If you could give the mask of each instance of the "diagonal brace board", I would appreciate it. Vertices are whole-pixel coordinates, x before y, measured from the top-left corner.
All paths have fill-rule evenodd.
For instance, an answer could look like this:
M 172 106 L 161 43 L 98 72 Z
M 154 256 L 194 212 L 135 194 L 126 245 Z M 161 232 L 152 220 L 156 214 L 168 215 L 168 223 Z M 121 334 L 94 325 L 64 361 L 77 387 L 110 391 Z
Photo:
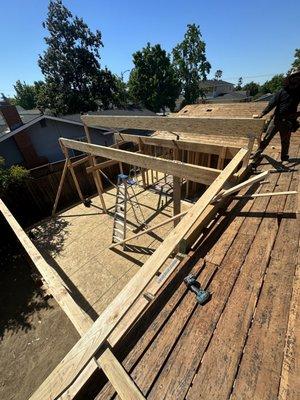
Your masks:
M 217 169 L 193 165 L 174 160 L 169 160 L 132 152 L 107 147 L 93 144 L 80 142 L 73 140 L 63 138 L 59 140 L 65 147 L 89 153 L 93 155 L 100 156 L 126 163 L 132 165 L 138 166 L 142 168 L 151 169 L 168 174 L 176 176 L 180 178 L 187 178 L 192 181 L 198 182 L 206 185 L 210 185 L 214 181 L 221 171 Z
M 157 272 L 176 248 L 181 239 L 185 236 L 207 206 L 223 187 L 228 179 L 232 176 L 236 169 L 247 153 L 247 149 L 241 149 L 230 163 L 226 167 L 187 214 L 167 237 L 164 241 L 125 287 L 100 316 L 89 330 L 82 337 L 38 389 L 31 398 L 33 400 L 57 399 L 72 383 L 92 358 L 103 345 L 110 334 L 126 314 Z

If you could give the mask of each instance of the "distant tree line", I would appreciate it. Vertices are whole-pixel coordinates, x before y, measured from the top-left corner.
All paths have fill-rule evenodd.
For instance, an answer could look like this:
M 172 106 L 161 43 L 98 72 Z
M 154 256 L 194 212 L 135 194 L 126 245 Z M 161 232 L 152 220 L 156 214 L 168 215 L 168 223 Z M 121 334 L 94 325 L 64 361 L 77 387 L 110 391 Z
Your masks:
M 143 106 L 155 112 L 164 112 L 167 107 L 173 112 L 177 100 L 181 94 L 182 101 L 181 106 L 196 103 L 200 97 L 205 97 L 205 93 L 200 88 L 200 82 L 207 79 L 211 66 L 206 57 L 206 45 L 202 37 L 200 29 L 196 24 L 188 24 L 186 32 L 182 41 L 176 45 L 170 55 L 163 49 L 160 44 L 152 45 L 148 42 L 145 47 L 133 54 L 133 66 L 127 84 L 123 79 L 101 65 L 100 51 L 103 46 L 101 31 L 92 32 L 82 18 L 75 16 L 64 5 L 61 0 L 50 0 L 46 20 L 43 24 L 48 33 L 45 39 L 47 47 L 44 53 L 39 56 L 38 63 L 44 76 L 44 80 L 35 82 L 31 85 L 18 80 L 14 86 L 16 94 L 12 101 L 26 109 L 38 108 L 43 111 L 49 110 L 53 115 L 60 115 L 91 111 L 100 109 L 119 108 L 124 108 L 131 104 Z M 251 96 L 265 93 L 274 92 L 282 86 L 283 75 L 275 75 L 272 79 L 261 85 L 251 82 L 243 86 L 241 77 L 237 86 L 237 90 L 247 90 Z M 295 60 L 292 67 L 299 67 L 300 61 L 300 49 L 295 50 Z M 219 80 L 222 76 L 222 70 L 216 70 L 215 79 Z

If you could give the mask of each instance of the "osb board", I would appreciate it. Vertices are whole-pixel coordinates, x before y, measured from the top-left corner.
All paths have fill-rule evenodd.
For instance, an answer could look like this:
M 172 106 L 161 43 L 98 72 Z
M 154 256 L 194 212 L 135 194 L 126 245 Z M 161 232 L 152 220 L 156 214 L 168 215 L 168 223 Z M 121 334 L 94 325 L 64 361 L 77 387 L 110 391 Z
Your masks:
M 173 227 L 172 223 L 155 230 L 153 234 L 143 235 L 129 242 L 125 252 L 120 245 L 115 251 L 110 249 L 112 234 L 112 228 L 116 189 L 112 188 L 103 195 L 110 214 L 104 214 L 101 209 L 101 204 L 98 195 L 92 199 L 92 206 L 87 208 L 80 204 L 60 214 L 55 218 L 46 221 L 32 229 L 36 244 L 46 257 L 49 263 L 60 272 L 65 280 L 72 285 L 72 289 L 84 298 L 90 308 L 99 313 L 105 308 L 133 276 L 163 240 Z M 148 227 L 158 224 L 173 215 L 172 197 L 146 190 L 139 186 L 135 186 L 135 191 L 145 219 L 149 220 Z M 136 222 L 132 210 L 128 209 L 129 228 L 134 229 Z M 182 202 L 182 212 L 190 207 L 189 203 Z M 127 237 L 136 234 L 128 230 Z

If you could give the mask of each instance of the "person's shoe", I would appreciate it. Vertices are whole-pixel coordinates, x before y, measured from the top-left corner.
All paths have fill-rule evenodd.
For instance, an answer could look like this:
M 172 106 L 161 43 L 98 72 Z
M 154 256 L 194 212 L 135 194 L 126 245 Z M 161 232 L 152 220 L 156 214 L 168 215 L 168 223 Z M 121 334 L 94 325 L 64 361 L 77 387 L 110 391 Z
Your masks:
M 289 155 L 284 155 L 286 156 L 282 156 L 281 159 L 282 162 L 287 161 L 289 161 Z

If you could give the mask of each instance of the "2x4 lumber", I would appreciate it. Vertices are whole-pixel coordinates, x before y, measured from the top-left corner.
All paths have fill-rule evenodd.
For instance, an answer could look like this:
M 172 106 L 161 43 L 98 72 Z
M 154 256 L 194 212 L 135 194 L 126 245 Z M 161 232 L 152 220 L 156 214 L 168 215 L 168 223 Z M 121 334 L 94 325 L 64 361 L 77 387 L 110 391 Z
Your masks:
M 122 133 L 117 135 L 118 138 L 125 140 L 129 142 L 138 143 L 142 143 L 146 145 L 176 149 L 181 150 L 192 151 L 211 154 L 218 155 L 222 152 L 223 146 L 218 145 L 204 142 L 181 140 L 182 139 L 175 140 L 163 138 L 158 136 L 154 136 L 148 137 L 136 135 L 124 134 Z M 231 158 L 239 151 L 240 147 L 228 146 L 228 154 Z
M 157 249 L 119 294 L 110 304 L 99 317 L 90 329 L 86 332 L 32 396 L 32 400 L 49 398 L 49 393 L 52 393 L 52 398 L 56 398 L 64 392 L 72 383 L 88 363 L 105 341 L 117 325 L 124 317 L 168 258 L 171 253 L 175 250 L 178 244 L 188 232 L 190 228 L 199 217 L 214 197 L 220 191 L 242 161 L 247 152 L 247 149 L 241 149 L 233 159 L 220 174 L 197 202 Z M 140 316 L 137 312 L 136 319 Z
M 68 168 L 68 161 L 66 157 L 62 173 L 60 180 L 58 189 L 56 195 L 55 200 L 52 211 L 52 216 L 54 216 L 55 215 L 58 203 L 62 190 Z
M 188 211 L 185 211 L 170 218 L 158 224 L 136 234 L 121 241 L 117 243 L 113 243 L 113 244 L 109 246 L 109 248 L 113 248 L 119 245 L 121 245 L 127 243 L 127 242 L 137 238 L 138 237 L 153 231 L 171 222 L 179 219 L 186 215 Z
M 253 133 L 257 138 L 261 133 L 264 126 L 264 119 L 242 118 L 223 118 L 175 117 L 145 116 L 111 116 L 85 115 L 81 117 L 84 124 L 91 126 L 105 126 L 110 128 L 139 129 L 156 131 L 156 130 L 176 132 L 195 133 L 207 135 L 227 135 L 239 137 L 247 137 Z
M 271 197 L 278 196 L 295 195 L 299 193 L 296 191 L 284 191 L 282 192 L 272 192 L 260 193 L 256 193 L 249 195 L 239 195 L 233 197 L 236 199 L 253 199 L 259 197 Z
M 62 144 L 68 148 L 77 150 L 95 155 L 112 159 L 132 165 L 148 169 L 153 169 L 167 174 L 174 175 L 181 178 L 187 178 L 190 180 L 204 184 L 209 185 L 216 179 L 220 172 L 220 170 L 211 168 L 187 164 L 179 161 L 162 159 L 142 154 L 139 154 L 123 150 L 115 149 L 93 144 L 80 142 L 73 140 L 61 138 L 60 140 Z
M 108 160 L 103 162 L 102 162 L 86 168 L 87 173 L 91 173 L 97 170 L 105 169 L 106 168 L 119 164 L 119 162 L 114 160 Z
M 215 201 L 219 200 L 221 198 L 223 199 L 237 192 L 243 188 L 251 185 L 264 179 L 268 176 L 269 176 L 269 171 L 265 171 L 261 173 L 250 178 L 249 179 L 234 186 L 229 189 L 221 191 L 216 197 L 214 200 Z
M 71 161 L 73 168 L 86 162 L 89 161 L 90 157 L 89 156 L 85 156 L 87 157 L 84 157 L 80 159 L 73 162 Z
M 102 354 L 97 362 L 102 369 L 109 380 L 122 400 L 145 400 L 145 398 L 129 376 L 122 365 L 120 363 L 115 357 L 111 351 L 107 349 Z

